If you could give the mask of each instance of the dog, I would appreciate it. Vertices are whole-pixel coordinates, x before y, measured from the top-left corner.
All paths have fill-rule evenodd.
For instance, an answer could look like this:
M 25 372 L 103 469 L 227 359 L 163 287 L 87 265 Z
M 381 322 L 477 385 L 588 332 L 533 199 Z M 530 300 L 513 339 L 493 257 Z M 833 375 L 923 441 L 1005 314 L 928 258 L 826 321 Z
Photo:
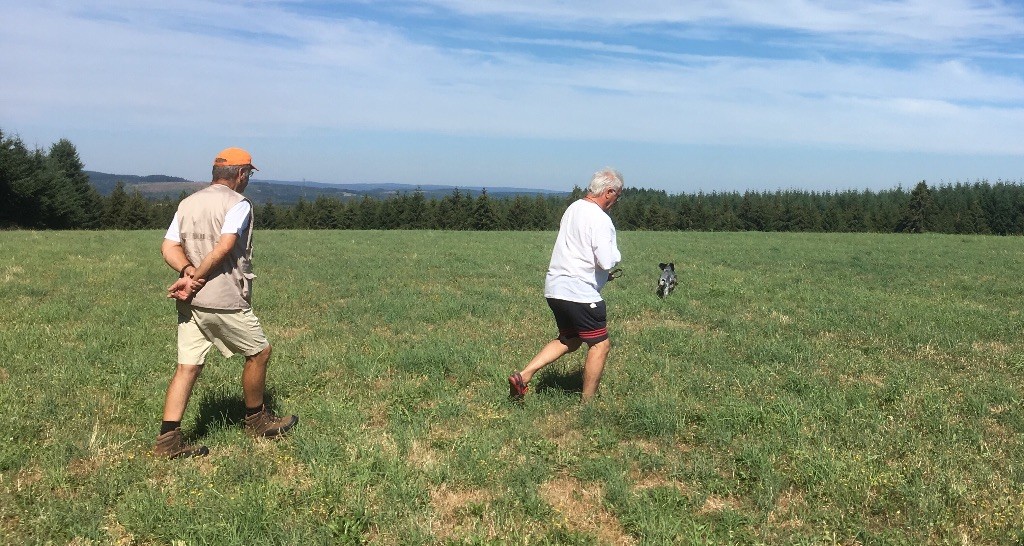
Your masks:
M 656 293 L 659 298 L 663 298 L 669 295 L 675 288 L 677 284 L 677 279 L 674 267 L 674 263 L 660 263 L 661 274 L 657 288 Z

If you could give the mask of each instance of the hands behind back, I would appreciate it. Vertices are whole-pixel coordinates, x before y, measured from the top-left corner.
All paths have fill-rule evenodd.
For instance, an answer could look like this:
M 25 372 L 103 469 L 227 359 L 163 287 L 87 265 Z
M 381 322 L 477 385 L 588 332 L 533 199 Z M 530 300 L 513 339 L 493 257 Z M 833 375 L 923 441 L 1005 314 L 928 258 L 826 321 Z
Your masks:
M 197 279 L 186 275 L 180 278 L 168 287 L 168 292 L 167 297 L 175 299 L 179 301 L 187 302 L 191 300 L 198 291 L 202 288 L 205 283 L 205 279 Z

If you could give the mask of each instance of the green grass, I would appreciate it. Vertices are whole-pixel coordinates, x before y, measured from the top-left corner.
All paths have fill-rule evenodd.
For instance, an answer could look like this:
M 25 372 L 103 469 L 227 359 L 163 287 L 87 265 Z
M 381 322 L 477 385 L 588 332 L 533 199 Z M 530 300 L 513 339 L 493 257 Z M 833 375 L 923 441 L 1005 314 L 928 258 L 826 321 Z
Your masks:
M 336 232 L 259 232 L 256 237 L 255 309 L 275 347 L 269 379 L 272 406 L 302 417 L 292 436 L 279 442 L 249 440 L 241 431 L 240 361 L 211 354 L 184 421 L 186 432 L 211 447 L 210 458 L 167 462 L 149 457 L 175 355 L 175 311 L 162 292 L 175 276 L 159 259 L 160 232 L 0 232 L 0 538 L 4 543 L 107 544 L 1024 544 L 1024 342 L 1021 338 L 1021 238 L 854 234 L 619 233 L 626 274 L 606 288 L 613 345 L 599 399 L 584 408 L 577 392 L 582 354 L 570 355 L 537 375 L 523 408 L 507 403 L 506 375 L 530 359 L 555 330 L 541 291 L 554 233 Z M 675 261 L 681 285 L 664 301 L 653 295 L 660 261 Z

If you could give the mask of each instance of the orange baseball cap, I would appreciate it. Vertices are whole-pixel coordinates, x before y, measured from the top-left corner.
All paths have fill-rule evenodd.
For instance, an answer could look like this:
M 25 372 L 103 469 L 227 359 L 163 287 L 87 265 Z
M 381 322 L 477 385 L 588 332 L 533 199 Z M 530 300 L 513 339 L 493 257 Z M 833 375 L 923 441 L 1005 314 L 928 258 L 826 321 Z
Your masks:
M 258 170 L 252 163 L 251 155 L 246 151 L 240 148 L 234 147 L 222 150 L 216 157 L 213 164 L 215 166 L 231 166 L 246 165 L 251 166 L 254 170 Z

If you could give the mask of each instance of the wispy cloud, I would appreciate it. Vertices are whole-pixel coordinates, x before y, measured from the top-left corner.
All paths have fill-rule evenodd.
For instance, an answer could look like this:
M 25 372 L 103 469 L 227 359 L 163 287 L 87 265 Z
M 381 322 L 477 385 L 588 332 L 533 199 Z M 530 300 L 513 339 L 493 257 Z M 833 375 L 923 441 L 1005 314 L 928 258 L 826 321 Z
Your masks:
M 1017 39 L 1024 31 L 1024 8 L 1013 2 L 957 0 L 913 0 L 907 1 L 873 0 L 832 1 L 788 0 L 768 2 L 755 0 L 655 1 L 621 2 L 614 0 L 549 2 L 545 0 L 519 0 L 480 2 L 472 0 L 424 0 L 420 3 L 471 16 L 493 16 L 512 17 L 535 24 L 563 27 L 585 24 L 607 28 L 625 25 L 651 25 L 696 24 L 725 27 L 745 27 L 792 30 L 815 34 L 874 37 L 895 43 L 910 40 L 944 42 L 973 39 Z
M 190 0 L 157 6 L 124 1 L 37 4 L 0 0 L 0 72 L 12 76 L 0 85 L 0 128 L 41 127 L 136 129 L 140 131 L 289 138 L 311 131 L 372 131 L 532 139 L 606 140 L 668 144 L 708 144 L 761 146 L 838 146 L 852 149 L 949 153 L 1024 154 L 1024 141 L 1016 137 L 1024 120 L 1024 73 L 991 61 L 1016 55 L 1024 32 L 1024 17 L 1018 4 L 962 1 L 776 2 L 577 2 L 433 0 L 387 4 L 349 2 L 329 9 L 300 2 L 221 2 Z M 702 43 L 731 40 L 730 47 L 685 48 L 672 40 L 699 29 Z M 774 42 L 788 48 L 776 55 L 755 51 L 758 43 Z

